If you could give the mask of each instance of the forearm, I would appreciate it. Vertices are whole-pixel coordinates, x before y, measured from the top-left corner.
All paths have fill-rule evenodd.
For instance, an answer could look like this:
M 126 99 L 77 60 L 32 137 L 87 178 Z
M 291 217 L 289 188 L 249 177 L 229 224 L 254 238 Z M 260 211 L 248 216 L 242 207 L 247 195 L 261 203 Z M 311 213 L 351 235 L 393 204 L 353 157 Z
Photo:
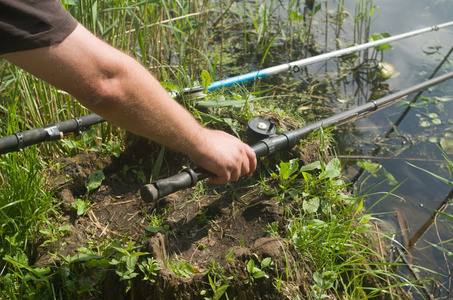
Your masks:
M 125 129 L 190 155 L 195 151 L 201 142 L 199 135 L 204 129 L 187 110 L 170 97 L 155 78 L 135 61 L 126 56 L 122 56 L 124 66 L 117 69 L 122 71 L 109 79 L 105 79 L 88 95 L 76 96 L 85 106 L 94 112 L 99 114 L 111 122 Z
M 165 90 L 153 76 L 135 60 L 101 41 L 79 25 L 74 32 L 59 45 L 8 54 L 4 57 L 38 77 L 73 95 L 88 108 L 110 122 L 130 131 L 187 154 L 194 163 L 217 176 L 210 177 L 214 183 L 224 183 L 237 180 L 241 175 L 250 174 L 256 169 L 256 156 L 251 148 L 236 138 L 223 132 L 205 129 L 195 120 L 191 114 L 169 96 Z
M 153 76 L 135 60 L 97 39 L 88 32 L 83 27 L 79 26 L 74 33 L 61 44 L 47 48 L 5 55 L 5 58 L 22 67 L 31 73 L 64 90 L 76 97 L 84 106 L 120 127 L 191 155 L 199 141 L 201 127 L 187 111 L 172 99 Z

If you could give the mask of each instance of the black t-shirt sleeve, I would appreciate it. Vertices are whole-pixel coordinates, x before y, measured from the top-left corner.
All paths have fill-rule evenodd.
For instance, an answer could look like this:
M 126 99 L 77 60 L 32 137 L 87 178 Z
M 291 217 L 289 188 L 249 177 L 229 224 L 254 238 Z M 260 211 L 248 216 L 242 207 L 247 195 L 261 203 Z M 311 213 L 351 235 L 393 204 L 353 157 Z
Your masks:
M 58 0 L 0 0 L 0 55 L 7 53 L 25 50 L 29 50 L 53 45 L 61 42 L 76 28 L 77 22 Z

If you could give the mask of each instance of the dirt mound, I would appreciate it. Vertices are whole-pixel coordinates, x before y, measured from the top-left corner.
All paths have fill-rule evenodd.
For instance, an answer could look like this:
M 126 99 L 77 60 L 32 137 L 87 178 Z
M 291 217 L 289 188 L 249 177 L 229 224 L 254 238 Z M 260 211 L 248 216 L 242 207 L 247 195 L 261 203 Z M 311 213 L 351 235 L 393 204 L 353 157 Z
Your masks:
M 207 299 L 220 299 L 226 291 L 230 299 L 313 299 L 309 292 L 314 284 L 313 266 L 294 246 L 277 234 L 285 231 L 285 211 L 276 199 L 261 192 L 257 179 L 246 178 L 236 183 L 223 186 L 214 186 L 209 183 L 170 195 L 153 203 L 145 203 L 140 197 L 138 192 L 143 184 L 140 180 L 142 172 L 148 179 L 151 170 L 142 167 L 152 165 L 144 156 L 136 157 L 135 153 L 152 151 L 142 149 L 138 151 L 125 151 L 120 158 L 101 158 L 91 153 L 61 160 L 61 174 L 55 175 L 53 183 L 62 202 L 65 219 L 63 223 L 71 227 L 70 233 L 48 245 L 36 265 L 54 264 L 55 257 L 74 257 L 83 249 L 94 249 L 102 254 L 96 258 L 108 256 L 109 264 L 82 270 L 76 280 L 95 292 L 90 299 Z M 319 145 L 306 145 L 297 154 L 304 165 L 313 162 L 319 155 Z M 186 162 L 183 157 L 174 154 L 172 163 L 167 161 L 165 171 L 169 175 L 175 174 Z M 104 177 L 101 184 L 87 195 L 86 183 L 97 170 L 102 170 Z M 77 201 L 90 201 L 90 208 L 80 214 L 73 207 Z M 135 272 L 136 268 L 155 267 L 147 278 L 144 272 Z M 114 252 L 125 253 L 121 268 L 119 258 L 112 259 Z M 327 157 L 327 150 L 321 154 Z
M 66 223 L 71 226 L 71 234 L 50 245 L 46 250 L 63 256 L 76 255 L 81 247 L 93 247 L 103 248 L 102 244 L 114 239 L 126 242 L 130 239 L 142 247 L 136 251 L 150 253 L 139 257 L 139 262 L 153 256 L 161 268 L 152 281 L 143 279 L 143 273 L 134 278 L 130 286 L 115 273 L 114 267 L 109 268 L 105 275 L 91 284 L 102 290 L 99 299 L 201 299 L 215 294 L 215 290 L 222 285 L 227 288 L 228 298 L 245 299 L 292 299 L 297 295 L 305 295 L 312 283 L 308 264 L 295 248 L 277 236 L 269 237 L 267 227 L 271 224 L 283 227 L 284 209 L 278 205 L 276 200 L 260 194 L 259 188 L 253 180 L 245 179 L 238 183 L 217 187 L 206 184 L 206 188 L 215 188 L 215 194 L 192 189 L 173 194 L 154 203 L 148 204 L 142 201 L 138 193 L 142 184 L 137 179 L 136 172 L 124 172 L 126 167 L 131 170 L 131 158 L 126 155 L 121 158 L 100 158 L 93 154 L 83 154 L 73 158 L 66 158 L 61 161 L 63 174 L 56 176 L 53 184 L 58 190 L 58 195 L 63 201 L 62 207 L 66 217 Z M 86 196 L 86 181 L 97 170 L 103 170 L 105 177 L 100 186 L 90 193 L 89 200 L 92 206 L 84 213 L 78 216 L 74 208 L 74 202 Z M 178 272 L 177 262 L 183 262 L 191 268 L 186 274 Z M 151 227 L 152 218 L 166 216 L 159 228 Z M 43 255 L 36 264 L 49 264 L 55 256 Z M 263 266 L 262 261 L 268 262 Z M 143 169 L 145 173 L 151 172 Z

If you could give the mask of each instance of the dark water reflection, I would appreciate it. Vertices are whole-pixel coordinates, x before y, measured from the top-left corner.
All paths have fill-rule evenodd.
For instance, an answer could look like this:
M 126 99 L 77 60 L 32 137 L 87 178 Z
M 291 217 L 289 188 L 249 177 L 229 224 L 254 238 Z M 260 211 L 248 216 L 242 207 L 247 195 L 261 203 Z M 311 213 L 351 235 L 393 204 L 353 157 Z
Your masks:
M 358 177 L 355 187 L 369 188 L 375 186 L 369 193 L 367 200 L 368 207 L 374 205 L 372 212 L 383 213 L 380 217 L 388 222 L 397 230 L 401 230 L 396 212 L 403 217 L 409 229 L 408 237 L 414 245 L 409 251 L 412 256 L 411 262 L 445 275 L 436 277 L 442 285 L 431 291 L 437 299 L 446 299 L 450 297 L 451 283 L 450 272 L 453 267 L 452 258 L 445 255 L 431 244 L 439 245 L 453 252 L 452 232 L 453 220 L 434 213 L 439 209 L 448 214 L 453 214 L 453 209 L 448 206 L 453 196 L 453 187 L 416 168 L 410 166 L 408 162 L 448 179 L 452 180 L 438 145 L 441 138 L 448 132 L 452 132 L 453 102 L 427 101 L 422 98 L 443 97 L 453 97 L 453 82 L 450 80 L 422 93 L 420 97 L 414 100 L 414 94 L 406 99 L 419 105 L 408 110 L 406 105 L 396 105 L 368 116 L 344 127 L 336 132 L 336 141 L 340 150 L 340 155 L 351 155 L 355 159 L 350 159 L 348 164 L 350 177 Z M 438 31 L 421 35 L 393 43 L 393 49 L 384 51 L 383 60 L 394 65 L 400 75 L 386 81 L 391 90 L 401 90 L 428 79 L 435 71 L 453 46 L 453 26 Z M 439 1 L 407 0 L 403 1 L 375 0 L 376 8 L 371 25 L 371 32 L 388 32 L 394 35 L 446 22 L 453 21 L 453 1 Z M 396 186 L 387 184 L 384 176 L 370 177 L 355 165 L 356 156 L 369 159 L 379 164 L 401 184 L 393 193 L 379 202 L 386 192 L 391 191 Z M 441 122 L 437 124 L 430 123 L 428 127 L 421 127 L 421 120 L 431 113 L 436 113 Z M 447 61 L 437 71 L 437 75 L 453 71 L 451 64 Z M 356 1 L 346 1 L 345 6 L 352 10 Z M 421 271 L 416 275 L 422 277 L 429 274 Z M 358 103 L 368 99 L 354 99 Z M 400 235 L 397 240 L 404 242 Z M 453 61 L 453 54 L 449 60 Z
M 407 244 L 409 262 L 442 274 L 438 275 L 417 270 L 415 277 L 435 276 L 439 286 L 429 286 L 428 299 L 432 294 L 437 299 L 449 299 L 452 286 L 450 272 L 453 260 L 433 245 L 441 246 L 453 252 L 453 220 L 435 213 L 439 208 L 445 213 L 453 215 L 453 209 L 449 207 L 449 200 L 453 198 L 453 187 L 414 167 L 410 163 L 445 178 L 453 180 L 438 145 L 446 133 L 453 133 L 453 79 L 418 94 L 409 95 L 405 101 L 414 103 L 412 108 L 401 102 L 338 128 L 335 132 L 335 141 L 340 155 L 344 160 L 348 177 L 356 180 L 354 187 L 358 191 L 367 193 L 366 204 L 373 212 L 399 232 L 403 222 L 408 226 Z M 378 87 L 383 88 L 383 94 L 405 89 L 434 77 L 453 71 L 453 26 L 393 42 L 393 47 L 378 55 L 371 49 L 359 53 L 353 62 L 335 59 L 309 66 L 300 73 L 272 77 L 266 81 L 277 87 L 287 87 L 297 94 L 311 94 L 309 100 L 295 97 L 283 103 L 310 107 L 304 119 L 314 121 L 365 103 L 375 96 L 374 90 Z M 260 65 L 262 57 L 255 54 L 260 52 L 252 48 L 241 66 L 247 71 L 270 67 L 282 63 L 299 60 L 306 55 L 310 56 L 323 53 L 357 43 L 368 42 L 366 24 L 371 24 L 369 34 L 388 32 L 393 36 L 453 21 L 453 0 L 401 0 L 397 1 L 383 0 L 328 0 L 315 2 L 323 7 L 316 15 L 312 30 L 317 49 L 307 49 L 305 43 L 293 44 L 276 39 L 264 64 Z M 394 66 L 399 75 L 379 83 L 367 63 L 375 64 L 381 60 Z M 275 31 L 282 32 L 292 25 L 287 11 L 277 9 L 273 15 L 280 27 Z M 372 177 L 355 164 L 361 159 L 380 164 L 383 168 Z M 353 17 L 357 12 L 356 6 L 359 2 L 367 8 L 375 7 L 373 15 L 354 24 Z M 339 3 L 344 3 L 345 17 L 340 27 L 337 19 Z M 305 22 L 308 23 L 308 16 L 302 4 L 299 9 L 300 14 L 305 14 Z M 392 185 L 387 179 L 389 173 L 397 183 Z M 399 235 L 395 238 L 404 245 L 404 239 Z M 402 270 L 411 275 L 414 270 Z M 288 6 L 294 1 L 283 1 Z M 448 156 L 453 159 L 453 149 Z M 251 6 L 256 2 L 248 1 Z M 292 34 L 287 30 L 286 36 Z

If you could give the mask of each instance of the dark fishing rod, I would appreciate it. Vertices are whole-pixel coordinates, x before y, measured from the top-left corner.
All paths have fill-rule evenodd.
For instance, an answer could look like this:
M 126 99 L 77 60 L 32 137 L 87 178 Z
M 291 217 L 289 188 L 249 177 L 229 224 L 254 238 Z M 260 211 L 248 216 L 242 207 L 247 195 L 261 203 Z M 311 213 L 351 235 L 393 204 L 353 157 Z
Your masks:
M 335 115 L 311 124 L 302 128 L 271 136 L 260 141 L 251 147 L 256 154 L 257 158 L 267 156 L 283 149 L 288 149 L 295 145 L 300 140 L 319 128 L 333 126 L 343 124 L 395 103 L 402 99 L 408 95 L 428 88 L 446 80 L 453 78 L 453 72 L 445 74 L 418 84 L 406 89 L 384 97 L 380 99 L 367 102 L 367 103 L 347 111 Z M 197 182 L 208 178 L 211 174 L 207 171 L 201 168 L 192 169 L 188 168 L 181 172 L 168 178 L 157 180 L 156 182 L 144 185 L 140 190 L 140 195 L 145 202 L 151 202 L 159 199 L 177 191 L 195 186 Z M 266 131 L 271 129 L 263 126 L 262 130 Z
M 87 130 L 92 126 L 105 121 L 103 118 L 95 114 L 91 114 L 84 116 L 75 118 L 50 125 L 16 133 L 0 138 L 0 154 L 16 151 L 32 145 L 48 141 L 54 141 L 62 139 L 65 135 L 74 134 L 79 134 Z
M 448 22 L 416 30 L 394 36 L 338 50 L 308 58 L 279 65 L 265 69 L 236 76 L 217 81 L 210 84 L 207 89 L 209 91 L 251 81 L 256 79 L 273 75 L 286 71 L 296 71 L 305 66 L 355 52 L 421 34 L 433 31 L 437 31 L 442 28 L 452 26 L 453 21 Z M 59 140 L 64 135 L 71 132 L 83 131 L 83 127 L 97 124 L 106 121 L 97 115 L 93 114 L 83 117 L 76 118 L 67 121 L 18 133 L 8 136 L 0 138 L 0 154 L 16 151 L 28 146 L 47 141 Z M 177 98 L 186 95 L 195 95 L 205 92 L 205 88 L 195 87 L 197 88 L 187 88 L 180 91 L 169 93 L 172 97 Z

